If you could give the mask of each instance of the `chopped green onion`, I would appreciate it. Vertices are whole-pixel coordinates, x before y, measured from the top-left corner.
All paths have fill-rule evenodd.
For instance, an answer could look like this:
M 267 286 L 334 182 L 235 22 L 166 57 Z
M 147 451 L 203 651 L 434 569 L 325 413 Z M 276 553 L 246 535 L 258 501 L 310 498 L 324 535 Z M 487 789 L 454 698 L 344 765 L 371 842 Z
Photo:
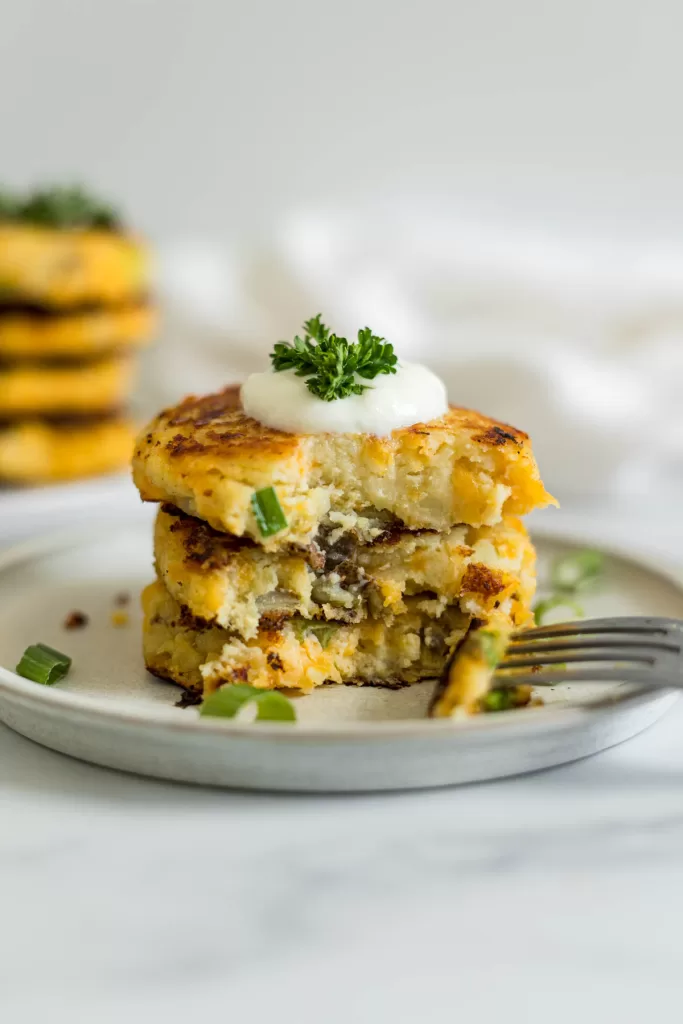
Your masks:
M 563 616 L 553 621 L 570 621 L 574 619 L 579 619 L 584 617 L 584 610 L 580 605 L 563 594 L 557 593 L 546 599 L 537 602 L 534 608 L 534 618 L 537 626 L 547 624 L 548 615 L 557 608 L 565 608 L 572 614 Z
M 45 685 L 51 685 L 63 678 L 67 674 L 72 663 L 72 659 L 58 651 L 39 642 L 39 644 L 28 646 L 16 668 L 17 674 L 38 683 Z
M 494 712 L 503 711 L 524 706 L 530 702 L 530 687 L 512 686 L 507 687 L 497 687 L 490 690 L 480 701 L 481 709 L 486 712 Z
M 496 688 L 491 690 L 482 698 L 481 703 L 483 710 L 490 712 L 494 712 L 506 710 L 516 706 L 513 690 L 506 688 Z
M 252 702 L 256 705 L 256 719 L 263 721 L 296 721 L 296 713 L 290 700 L 278 691 L 260 689 L 241 684 L 222 686 L 204 700 L 200 708 L 200 715 L 204 716 L 234 718 L 242 707 Z
M 337 624 L 319 622 L 302 619 L 292 620 L 292 626 L 296 635 L 300 642 L 310 633 L 316 637 L 323 648 L 325 650 L 339 628 Z
M 500 633 L 490 630 L 478 630 L 473 636 L 486 663 L 490 668 L 495 669 L 503 658 L 507 647 L 507 642 L 505 637 Z
M 251 501 L 252 509 L 260 532 L 263 537 L 269 537 L 279 532 L 287 526 L 287 521 L 274 488 L 271 486 L 252 493 Z
M 572 593 L 585 588 L 595 583 L 604 570 L 604 556 L 597 550 L 588 549 L 557 560 L 552 569 L 551 580 L 553 588 L 565 592 Z

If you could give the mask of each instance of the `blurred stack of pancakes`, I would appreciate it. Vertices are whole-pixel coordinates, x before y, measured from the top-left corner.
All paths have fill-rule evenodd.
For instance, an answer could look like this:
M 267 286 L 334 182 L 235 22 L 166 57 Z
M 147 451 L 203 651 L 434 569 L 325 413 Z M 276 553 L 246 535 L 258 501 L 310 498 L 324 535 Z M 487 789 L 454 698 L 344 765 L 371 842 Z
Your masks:
M 117 469 L 129 463 L 135 430 L 126 410 L 134 373 L 136 352 L 151 336 L 155 328 L 155 311 L 149 299 L 149 261 L 144 245 L 125 230 L 116 212 L 80 189 L 55 188 L 19 198 L 0 193 L 0 481 L 25 483 L 71 479 Z

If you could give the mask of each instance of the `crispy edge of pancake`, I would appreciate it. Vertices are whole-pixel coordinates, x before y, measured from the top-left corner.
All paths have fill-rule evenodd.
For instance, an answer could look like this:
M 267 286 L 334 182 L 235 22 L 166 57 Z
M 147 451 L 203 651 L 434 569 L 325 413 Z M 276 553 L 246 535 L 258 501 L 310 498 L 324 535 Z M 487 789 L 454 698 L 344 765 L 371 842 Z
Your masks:
M 121 232 L 98 230 L 62 230 L 22 224 L 0 224 L 0 292 L 3 297 L 33 302 L 60 309 L 91 302 L 117 304 L 147 293 L 150 277 L 149 257 L 141 239 Z
M 305 545 L 331 504 L 331 495 L 341 502 L 350 486 L 358 489 L 358 505 L 373 503 L 369 495 L 396 471 L 396 494 L 374 505 L 398 513 L 409 528 L 433 527 L 441 529 L 461 521 L 480 525 L 497 520 L 501 514 L 521 514 L 554 501 L 543 487 L 527 434 L 472 411 L 454 407 L 441 419 L 398 430 L 386 438 L 369 435 L 296 435 L 266 427 L 243 413 L 237 385 L 212 395 L 188 398 L 176 406 L 163 411 L 139 434 L 133 464 L 134 480 L 144 500 L 169 501 L 222 531 L 249 536 L 271 549 L 290 539 Z M 261 538 L 249 507 L 253 491 L 274 485 L 289 526 L 273 538 Z M 451 517 L 447 523 L 418 503 L 428 489 L 429 473 L 442 458 L 449 467 L 447 486 Z M 444 492 L 442 479 L 433 485 L 438 494 Z M 457 514 L 471 507 L 472 515 Z

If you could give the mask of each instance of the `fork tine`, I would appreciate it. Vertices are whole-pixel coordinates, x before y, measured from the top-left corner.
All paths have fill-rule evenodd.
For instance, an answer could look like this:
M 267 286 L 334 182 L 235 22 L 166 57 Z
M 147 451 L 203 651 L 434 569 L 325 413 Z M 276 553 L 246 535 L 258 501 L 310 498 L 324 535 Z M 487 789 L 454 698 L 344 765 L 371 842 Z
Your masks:
M 564 650 L 612 649 L 619 650 L 630 648 L 639 648 L 673 652 L 681 652 L 683 636 L 679 642 L 654 636 L 650 639 L 648 635 L 632 638 L 628 635 L 613 638 L 605 637 L 597 638 L 593 635 L 589 634 L 585 636 L 552 638 L 547 639 L 541 638 L 531 640 L 527 642 L 521 640 L 512 642 L 508 648 L 508 654 L 513 655 L 528 653 L 548 653 Z
M 548 656 L 542 653 L 526 655 L 521 655 L 512 659 L 506 657 L 499 665 L 499 669 L 508 669 L 527 668 L 537 666 L 561 665 L 573 663 L 582 664 L 588 664 L 601 662 L 616 663 L 634 663 L 652 666 L 657 662 L 651 652 L 639 650 L 620 651 L 620 656 L 616 657 L 614 653 L 600 652 L 575 653 L 563 654 L 559 652 L 557 654 Z
M 526 637 L 539 639 L 547 637 L 583 635 L 603 633 L 620 634 L 654 634 L 667 635 L 671 633 L 681 634 L 683 627 L 681 621 L 675 619 L 647 617 L 620 617 L 618 618 L 600 618 L 589 620 L 564 622 L 545 626 L 539 626 L 515 632 L 512 636 L 513 640 Z
M 663 689 L 683 689 L 683 677 L 655 673 L 649 669 L 644 673 L 642 668 L 603 668 L 570 669 L 560 672 L 524 672 L 511 675 L 506 673 L 496 674 L 493 680 L 493 686 L 506 686 L 529 685 L 533 687 L 551 687 L 571 683 L 587 683 L 606 682 L 635 683 L 644 688 Z
M 683 620 L 649 617 L 620 617 L 567 622 L 518 631 L 512 634 L 504 660 L 499 665 L 493 678 L 493 685 L 504 686 L 529 685 L 533 687 L 556 686 L 567 683 L 614 682 L 636 683 L 641 688 L 662 689 L 683 689 Z

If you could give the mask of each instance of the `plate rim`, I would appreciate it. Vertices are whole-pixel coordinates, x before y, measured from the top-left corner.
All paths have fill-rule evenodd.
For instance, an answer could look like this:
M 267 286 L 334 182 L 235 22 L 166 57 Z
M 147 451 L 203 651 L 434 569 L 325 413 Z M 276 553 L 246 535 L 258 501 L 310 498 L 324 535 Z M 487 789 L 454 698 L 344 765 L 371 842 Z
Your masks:
M 675 699 L 681 696 L 670 690 L 656 690 L 625 684 L 623 693 L 595 706 L 527 708 L 521 716 L 517 709 L 492 716 L 475 716 L 465 719 L 419 719 L 356 721 L 283 723 L 201 718 L 197 716 L 179 716 L 177 707 L 134 707 L 134 700 L 128 699 L 125 706 L 113 706 L 101 698 L 41 686 L 0 665 L 0 697 L 62 716 L 89 720 L 104 718 L 107 723 L 143 729 L 162 729 L 174 732 L 256 738 L 298 743 L 338 740 L 419 739 L 443 735 L 480 736 L 503 729 L 507 735 L 537 733 L 541 724 L 547 732 L 564 729 L 612 712 L 617 707 L 635 707 L 668 695 Z M 683 593 L 683 566 L 651 553 L 643 546 L 635 552 L 624 544 L 605 539 L 598 527 L 555 527 L 532 523 L 530 529 L 532 535 L 550 542 L 597 547 L 607 555 L 632 564 L 666 580 Z M 0 573 L 26 561 L 77 546 L 112 530 L 140 529 L 150 523 L 139 514 L 100 520 L 90 528 L 64 528 L 36 535 L 11 545 L 0 552 Z

